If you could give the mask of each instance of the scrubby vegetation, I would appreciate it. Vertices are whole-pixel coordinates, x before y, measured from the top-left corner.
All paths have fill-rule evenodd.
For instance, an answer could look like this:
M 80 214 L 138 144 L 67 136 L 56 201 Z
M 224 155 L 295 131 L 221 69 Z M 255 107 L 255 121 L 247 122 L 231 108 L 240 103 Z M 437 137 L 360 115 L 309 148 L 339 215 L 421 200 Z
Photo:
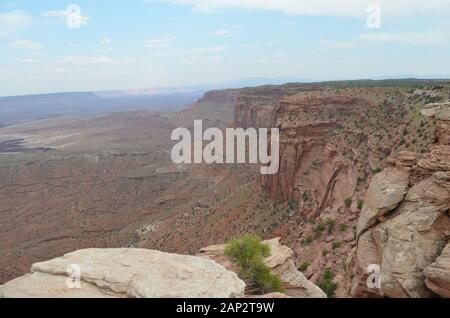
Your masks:
M 323 274 L 321 279 L 318 284 L 319 288 L 320 288 L 326 293 L 327 297 L 331 298 L 335 297 L 335 292 L 338 287 L 337 283 L 333 282 L 334 275 L 331 269 L 330 268 L 326 268 Z
M 261 242 L 259 237 L 251 235 L 247 235 L 239 239 L 232 240 L 225 248 L 225 255 L 233 259 L 233 260 L 240 268 L 239 276 L 243 279 L 248 279 L 253 280 L 261 293 L 279 292 L 283 292 L 282 284 L 280 278 L 277 276 L 272 274 L 269 268 L 264 264 L 263 259 L 270 256 L 270 249 L 268 245 Z
M 351 207 L 352 203 L 352 198 L 350 197 L 348 198 L 346 198 L 344 202 L 346 207 L 349 208 Z
M 332 243 L 332 249 L 334 250 L 338 248 L 342 245 L 342 242 L 338 240 L 334 240 Z
M 344 223 L 343 223 L 339 225 L 339 230 L 340 232 L 344 232 L 348 229 L 348 225 Z
M 360 210 L 363 208 L 364 202 L 362 199 L 358 199 L 357 204 L 357 208 Z
M 305 272 L 310 265 L 311 264 L 307 261 L 305 261 L 299 266 L 298 270 L 299 269 L 300 270 L 298 271 Z
M 330 218 L 329 217 L 326 221 L 327 230 L 330 235 L 334 230 L 335 224 L 335 220 L 334 220 Z

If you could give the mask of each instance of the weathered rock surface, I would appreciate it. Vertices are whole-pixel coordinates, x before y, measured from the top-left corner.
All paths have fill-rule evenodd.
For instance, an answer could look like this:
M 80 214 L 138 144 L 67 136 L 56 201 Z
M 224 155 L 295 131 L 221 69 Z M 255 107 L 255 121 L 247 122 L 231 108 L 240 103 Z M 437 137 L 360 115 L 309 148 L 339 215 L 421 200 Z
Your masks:
M 0 287 L 0 297 L 109 297 L 168 298 L 189 297 L 197 298 L 218 297 L 244 297 L 245 283 L 234 273 L 213 261 L 200 257 L 165 253 L 153 250 L 120 248 L 122 249 L 86 249 L 67 254 L 62 257 L 32 265 L 31 273 L 11 281 Z M 66 270 L 73 264 L 79 267 L 81 274 L 80 288 L 68 288 L 67 282 L 69 278 Z
M 366 193 L 366 208 L 362 211 L 358 224 L 359 238 L 354 263 L 352 295 L 359 296 L 370 294 L 391 297 L 432 297 L 437 294 L 449 298 L 450 266 L 448 241 L 450 236 L 450 218 L 448 212 L 450 208 L 450 149 L 447 144 L 448 126 L 441 123 L 448 120 L 447 111 L 450 103 L 427 105 L 422 111 L 422 115 L 436 117 L 436 144 L 431 147 L 429 152 L 419 155 L 408 153 L 400 153 L 391 157 L 388 161 L 392 166 L 387 168 L 373 179 Z M 381 289 L 366 287 L 367 267 L 370 263 L 380 265 Z M 408 178 L 414 179 L 412 187 L 408 189 Z M 389 211 L 389 215 L 384 214 Z
M 444 249 L 441 254 L 436 260 L 436 261 L 424 270 L 424 274 L 426 278 L 425 282 L 428 288 L 434 292 L 442 297 L 446 298 L 450 298 L 450 243 L 448 243 Z
M 402 200 L 407 191 L 407 188 L 409 184 L 409 171 L 395 167 L 388 167 L 380 173 L 374 176 L 367 191 L 365 199 L 365 203 L 360 216 L 357 227 L 357 235 L 359 235 L 365 230 L 376 223 L 376 221 L 382 218 L 384 214 L 394 209 Z
M 434 117 L 438 121 L 436 124 L 436 137 L 439 143 L 439 144 L 450 145 L 450 103 L 449 102 L 445 103 L 434 103 L 426 105 L 421 111 L 422 115 L 429 117 Z
M 288 247 L 279 243 L 279 238 L 265 241 L 263 242 L 269 245 L 272 255 L 265 259 L 264 263 L 271 269 L 272 273 L 278 275 L 283 283 L 283 287 L 287 296 L 302 298 L 325 298 L 326 296 L 322 290 L 314 284 L 305 278 L 305 277 L 302 273 L 298 271 L 292 259 L 293 251 Z M 225 245 L 215 245 L 200 249 L 200 255 L 206 258 L 212 259 L 221 264 L 227 269 L 238 272 L 239 268 L 228 258 L 224 254 Z M 251 290 L 252 286 L 247 286 L 247 291 Z
M 422 271 L 437 258 L 446 241 L 445 230 L 450 228 L 450 219 L 443 213 L 445 206 L 426 201 L 426 191 L 434 187 L 428 178 L 412 188 L 396 212 L 397 216 L 382 223 L 372 230 L 372 234 L 381 254 L 381 281 L 383 294 L 390 297 L 428 297 L 432 296 L 431 292 L 426 288 Z

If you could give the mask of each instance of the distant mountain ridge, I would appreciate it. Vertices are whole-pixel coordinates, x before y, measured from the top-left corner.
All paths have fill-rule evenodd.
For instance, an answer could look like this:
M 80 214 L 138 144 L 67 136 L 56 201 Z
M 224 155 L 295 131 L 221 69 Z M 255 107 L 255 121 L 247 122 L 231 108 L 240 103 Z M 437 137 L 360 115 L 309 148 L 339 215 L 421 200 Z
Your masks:
M 203 92 L 194 92 L 166 93 L 147 95 L 120 93 L 114 93 L 106 94 L 91 92 L 76 92 L 18 96 L 0 97 L 0 126 L 9 124 L 70 114 L 102 112 L 142 110 L 159 111 L 175 111 L 193 103 L 201 96 Z

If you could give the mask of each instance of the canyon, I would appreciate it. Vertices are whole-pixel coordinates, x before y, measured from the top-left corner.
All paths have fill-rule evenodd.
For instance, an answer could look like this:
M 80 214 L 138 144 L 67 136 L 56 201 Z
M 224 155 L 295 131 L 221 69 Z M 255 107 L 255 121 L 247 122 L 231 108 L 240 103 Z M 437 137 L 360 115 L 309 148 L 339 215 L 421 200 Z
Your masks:
M 255 234 L 267 240 L 279 237 L 281 244 L 289 247 L 280 275 L 286 273 L 286 284 L 320 284 L 325 270 L 332 271 L 337 286 L 333 297 L 448 297 L 450 282 L 448 260 L 450 232 L 450 85 L 449 81 L 399 80 L 312 83 L 210 91 L 192 105 L 178 112 L 132 111 L 84 116 L 70 115 L 16 124 L 0 128 L 0 143 L 7 150 L 0 154 L 0 283 L 5 283 L 29 272 L 30 266 L 74 251 L 92 248 L 125 248 L 195 255 L 210 258 L 231 271 L 231 266 L 221 253 L 222 244 L 247 233 Z M 260 175 L 258 164 L 174 164 L 169 156 L 172 148 L 171 133 L 176 127 L 186 127 L 192 131 L 194 120 L 202 119 L 204 128 L 280 128 L 279 172 L 271 175 Z M 381 289 L 367 289 L 367 266 L 379 263 L 381 270 Z M 287 288 L 292 297 L 317 297 L 321 292 L 305 294 L 300 287 Z

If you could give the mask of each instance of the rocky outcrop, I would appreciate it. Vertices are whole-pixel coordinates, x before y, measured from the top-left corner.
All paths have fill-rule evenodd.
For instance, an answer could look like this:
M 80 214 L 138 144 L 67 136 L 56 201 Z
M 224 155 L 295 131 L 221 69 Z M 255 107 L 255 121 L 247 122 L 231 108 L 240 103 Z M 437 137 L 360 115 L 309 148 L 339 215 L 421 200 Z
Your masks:
M 450 298 L 450 243 L 448 243 L 434 263 L 429 266 L 424 270 L 425 280 L 426 286 L 435 293 L 445 298 Z
M 0 297 L 103 297 L 132 297 L 145 298 L 180 297 L 203 298 L 240 297 L 244 296 L 245 283 L 234 273 L 213 261 L 200 257 L 165 253 L 151 250 L 122 248 L 120 249 L 88 249 L 80 250 L 46 262 L 37 263 L 32 266 L 31 273 L 13 280 L 0 287 Z M 79 288 L 75 288 L 78 276 L 80 280 Z
M 437 119 L 436 145 L 433 145 L 428 153 L 418 155 L 406 152 L 392 156 L 388 163 L 392 165 L 373 178 L 366 194 L 365 205 L 358 222 L 358 232 L 359 238 L 355 256 L 352 295 L 359 296 L 370 294 L 391 297 L 431 297 L 437 294 L 445 297 L 449 297 L 449 279 L 450 275 L 448 242 L 450 235 L 450 219 L 449 215 L 450 203 L 450 150 L 447 139 L 449 131 L 440 129 L 446 126 L 441 122 L 448 120 L 445 115 L 448 111 L 450 103 L 427 106 L 421 111 L 424 116 L 433 116 Z M 366 285 L 367 269 L 370 264 L 380 265 L 381 288 L 370 288 Z M 407 187 L 411 180 L 411 187 Z
M 388 167 L 380 173 L 374 176 L 369 186 L 365 199 L 365 204 L 361 212 L 357 226 L 357 234 L 358 236 L 369 227 L 374 225 L 377 221 L 382 220 L 386 213 L 393 210 L 403 199 L 409 184 L 409 171 L 395 167 Z
M 426 105 L 421 111 L 422 115 L 429 117 L 434 117 L 438 121 L 436 127 L 436 137 L 439 143 L 442 144 L 450 145 L 450 103 L 434 103 Z
M 279 243 L 279 238 L 265 241 L 263 242 L 269 245 L 271 251 L 271 255 L 263 261 L 271 270 L 273 274 L 278 275 L 282 281 L 284 290 L 286 295 L 291 297 L 306 298 L 322 298 L 326 297 L 325 293 L 318 287 L 306 279 L 302 273 L 298 271 L 292 259 L 293 251 L 288 247 Z M 233 262 L 228 258 L 224 254 L 225 245 L 215 245 L 200 249 L 200 256 L 213 260 L 221 264 L 226 268 L 233 271 L 238 272 L 239 270 Z M 246 294 L 251 294 L 251 290 L 255 287 L 249 284 L 247 285 Z

